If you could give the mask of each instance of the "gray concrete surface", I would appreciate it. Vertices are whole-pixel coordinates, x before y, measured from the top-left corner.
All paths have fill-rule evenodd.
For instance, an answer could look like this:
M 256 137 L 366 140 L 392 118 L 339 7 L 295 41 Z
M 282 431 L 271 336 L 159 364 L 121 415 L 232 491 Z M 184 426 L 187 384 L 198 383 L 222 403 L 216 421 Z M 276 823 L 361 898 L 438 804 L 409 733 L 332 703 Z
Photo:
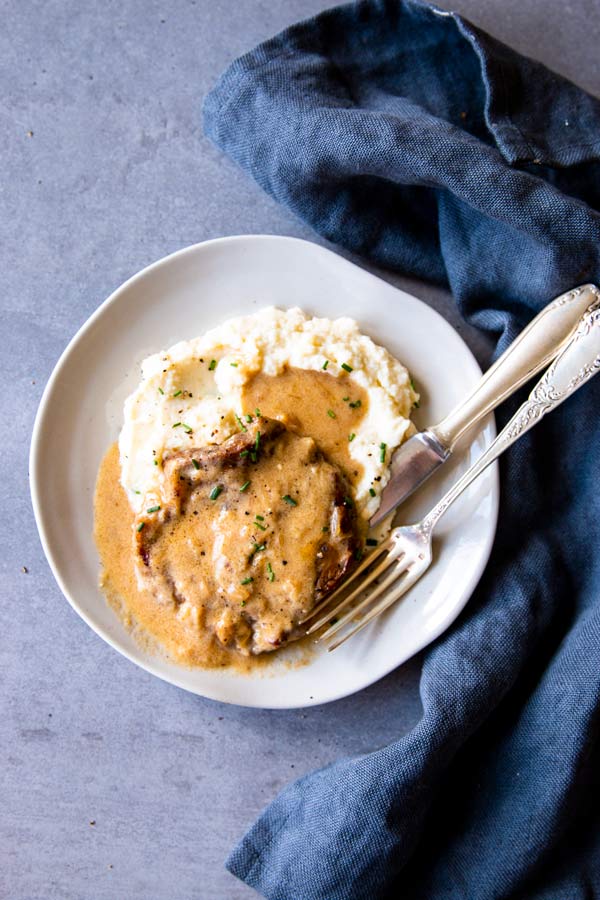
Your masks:
M 265 803 L 292 778 L 343 755 L 368 751 L 403 734 L 419 718 L 418 659 L 355 697 L 304 712 L 264 712 L 223 706 L 188 695 L 135 668 L 96 637 L 63 600 L 44 559 L 31 514 L 27 477 L 27 452 L 36 405 L 57 357 L 80 324 L 121 281 L 146 264 L 182 246 L 219 235 L 260 231 L 314 238 L 312 232 L 279 207 L 202 138 L 199 121 L 200 100 L 227 62 L 284 26 L 333 4 L 317 0 L 125 0 L 121 3 L 84 0 L 3 0 L 0 36 L 0 264 L 2 316 L 3 450 L 0 462 L 2 601 L 0 605 L 0 897 L 18 900 L 240 900 L 256 895 L 222 869 L 228 850 Z M 599 22 L 597 0 L 569 3 L 545 0 L 459 0 L 456 8 L 499 37 L 551 65 L 594 93 L 600 93 Z M 392 278 L 438 308 L 461 330 L 484 364 L 487 344 L 458 321 L 446 293 L 396 277 Z

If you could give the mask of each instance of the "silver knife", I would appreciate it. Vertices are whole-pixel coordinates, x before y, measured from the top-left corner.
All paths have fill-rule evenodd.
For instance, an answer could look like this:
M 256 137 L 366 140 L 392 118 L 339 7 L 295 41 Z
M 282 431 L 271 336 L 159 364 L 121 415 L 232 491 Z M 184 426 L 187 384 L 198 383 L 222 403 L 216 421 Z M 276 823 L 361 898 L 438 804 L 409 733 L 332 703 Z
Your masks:
M 559 296 L 541 311 L 489 369 L 469 395 L 438 424 L 412 437 L 397 450 L 392 457 L 390 479 L 382 493 L 380 506 L 369 522 L 371 527 L 376 526 L 406 499 L 449 458 L 462 435 L 481 420 L 554 359 L 576 329 L 583 315 L 600 304 L 600 290 L 594 284 L 586 284 Z

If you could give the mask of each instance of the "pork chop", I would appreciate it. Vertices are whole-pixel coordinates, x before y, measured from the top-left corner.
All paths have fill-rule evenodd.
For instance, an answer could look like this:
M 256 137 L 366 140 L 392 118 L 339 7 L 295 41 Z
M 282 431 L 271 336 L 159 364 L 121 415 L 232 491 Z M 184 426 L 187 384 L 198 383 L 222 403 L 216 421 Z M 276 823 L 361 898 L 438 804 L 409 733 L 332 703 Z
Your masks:
M 348 484 L 338 468 L 325 458 L 312 438 L 293 433 L 282 422 L 257 416 L 223 444 L 173 453 L 164 457 L 163 501 L 137 517 L 135 533 L 137 574 L 140 587 L 151 591 L 159 602 L 175 604 L 178 616 L 189 621 L 190 627 L 210 630 L 223 645 L 247 655 L 272 651 L 303 634 L 299 624 L 317 602 L 336 587 L 352 567 L 361 545 L 358 524 Z

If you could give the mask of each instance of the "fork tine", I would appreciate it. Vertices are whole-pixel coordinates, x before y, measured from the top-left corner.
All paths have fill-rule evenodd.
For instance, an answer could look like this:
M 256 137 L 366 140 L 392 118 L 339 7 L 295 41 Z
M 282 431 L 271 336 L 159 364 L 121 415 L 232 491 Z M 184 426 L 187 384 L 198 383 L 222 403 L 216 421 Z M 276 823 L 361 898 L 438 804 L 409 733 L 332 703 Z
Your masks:
M 348 639 L 356 634 L 370 622 L 398 601 L 413 585 L 418 578 L 418 571 L 415 576 L 407 578 L 386 596 L 372 609 L 349 631 L 328 647 L 328 651 L 331 652 L 340 646 Z M 330 635 L 326 632 L 322 637 L 326 640 Z M 408 575 L 411 571 L 407 569 L 404 574 Z
M 309 635 L 315 632 L 327 622 L 335 615 L 347 606 L 354 599 L 363 592 L 366 587 L 393 564 L 394 560 L 387 556 L 370 572 L 363 581 L 332 609 L 331 609 L 308 629 L 307 634 Z M 336 592 L 329 598 L 334 599 Z M 328 608 L 331 604 L 327 603 Z
M 331 604 L 334 599 L 345 591 L 354 581 L 358 576 L 372 565 L 382 553 L 387 553 L 392 547 L 392 542 L 387 540 L 371 552 L 350 575 L 341 585 L 328 595 L 307 614 L 298 624 L 304 624 Z
M 321 640 L 327 640 L 339 631 L 359 613 L 368 606 L 396 580 L 408 571 L 401 558 L 394 561 L 393 571 L 361 602 L 346 613 L 321 636 Z M 329 614 L 335 616 L 339 607 Z M 347 601 L 343 601 L 344 605 Z

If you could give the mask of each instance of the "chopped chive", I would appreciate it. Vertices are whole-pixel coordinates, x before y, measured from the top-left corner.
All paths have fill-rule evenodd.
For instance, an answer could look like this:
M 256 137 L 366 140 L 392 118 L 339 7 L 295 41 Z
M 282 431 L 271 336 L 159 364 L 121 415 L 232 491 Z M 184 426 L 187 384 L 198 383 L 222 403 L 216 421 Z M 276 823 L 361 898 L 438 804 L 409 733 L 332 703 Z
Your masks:
M 409 379 L 409 382 L 412 389 L 416 394 L 417 392 L 417 391 L 414 380 L 413 381 L 412 375 Z
M 258 453 L 260 443 L 261 433 L 260 431 L 257 431 L 254 446 L 254 454 Z
M 234 414 L 236 420 L 242 432 L 247 432 L 247 429 L 237 414 Z
M 245 492 L 248 488 L 249 487 L 251 482 L 250 481 L 246 481 L 240 488 L 240 492 Z
M 380 462 L 385 462 L 387 444 L 382 442 L 379 446 L 380 446 Z
M 216 485 L 211 492 L 209 496 L 210 501 L 211 500 L 216 500 L 223 490 L 223 487 L 219 485 Z
M 231 365 L 230 366 L 234 367 L 238 367 L 238 363 L 237 362 L 233 362 L 229 364 Z
M 181 389 L 179 390 L 173 394 L 173 398 L 175 398 L 181 395 L 182 394 L 182 390 Z
M 189 434 L 193 433 L 193 429 L 188 425 L 184 423 L 182 423 L 182 426 L 184 430 L 187 434 Z
M 209 370 L 212 371 L 216 368 L 216 364 L 217 364 L 215 359 L 212 359 L 208 367 Z
M 326 532 L 325 533 L 329 532 L 329 526 L 323 526 L 322 528 L 322 532 Z
M 164 395 L 164 390 L 160 387 L 158 387 L 158 392 L 162 395 Z
M 136 530 L 137 530 L 138 533 L 142 531 L 145 526 L 145 522 L 142 521 L 138 526 Z
M 254 580 L 252 576 L 250 576 L 245 578 L 241 581 L 241 585 L 246 585 L 253 582 L 253 580 Z
M 266 543 L 257 544 L 255 541 L 252 546 L 252 550 L 250 554 L 249 559 L 251 560 L 256 553 L 266 550 Z
M 196 470 L 199 470 L 200 468 L 200 464 L 198 460 L 194 458 L 192 460 L 193 465 Z
M 273 570 L 270 562 L 267 563 L 268 580 L 272 583 L 275 579 L 275 574 Z
M 322 366 L 322 369 L 325 370 L 326 370 L 329 364 L 329 361 L 327 360 L 326 359 Z
M 342 398 L 343 402 L 348 402 L 350 398 L 348 397 L 350 396 L 347 396 Z
M 337 418 L 336 414 L 333 410 L 329 409 L 327 410 L 327 414 L 330 418 L 335 419 Z
M 183 424 L 180 422 L 178 422 L 174 424 L 173 423 L 172 428 L 176 428 L 181 426 Z
M 372 547 L 379 545 L 377 540 L 372 538 L 368 538 L 366 541 L 366 545 Z
M 154 459 L 153 464 L 156 466 L 160 465 L 159 464 L 158 460 Z
M 140 493 L 141 495 L 141 491 L 137 490 L 134 489 L 133 491 L 134 493 L 139 495 Z
M 246 601 L 244 600 L 242 600 L 240 605 L 243 607 L 247 606 L 246 605 Z
M 352 507 L 354 506 L 354 502 L 350 496 L 345 496 L 343 499 L 343 504 L 347 507 Z
M 246 422 L 250 423 L 253 421 L 253 417 L 249 414 L 246 414 L 245 418 L 246 420 Z
M 353 367 L 345 363 L 342 363 L 341 366 L 342 369 L 349 373 L 353 371 Z
M 247 449 L 244 450 L 240 452 L 240 457 L 244 457 L 249 455 L 249 450 Z
M 296 506 L 298 505 L 296 500 L 294 500 L 289 494 L 285 494 L 282 498 L 285 502 L 289 504 L 289 505 Z
M 355 439 L 356 436 L 355 433 L 351 433 L 348 437 L 348 441 L 351 442 Z
M 356 409 L 361 407 L 362 403 L 360 399 L 357 400 L 349 403 L 350 408 Z
M 251 463 L 256 463 L 257 461 L 257 455 L 253 450 L 250 454 L 250 460 L 253 462 Z
M 371 497 L 375 497 L 376 495 L 376 491 L 371 487 L 369 490 L 369 495 L 370 493 Z
M 255 410 L 255 415 L 260 418 L 261 417 L 261 413 L 259 409 L 257 407 Z
M 149 514 L 160 511 L 161 507 L 160 505 L 156 505 L 154 506 L 149 508 L 145 511 Z
M 259 522 L 254 521 L 253 525 L 263 531 L 266 531 L 267 529 L 266 527 Z
M 256 516 L 255 514 L 255 518 L 260 521 L 264 521 L 264 517 L 262 516 L 257 514 Z

